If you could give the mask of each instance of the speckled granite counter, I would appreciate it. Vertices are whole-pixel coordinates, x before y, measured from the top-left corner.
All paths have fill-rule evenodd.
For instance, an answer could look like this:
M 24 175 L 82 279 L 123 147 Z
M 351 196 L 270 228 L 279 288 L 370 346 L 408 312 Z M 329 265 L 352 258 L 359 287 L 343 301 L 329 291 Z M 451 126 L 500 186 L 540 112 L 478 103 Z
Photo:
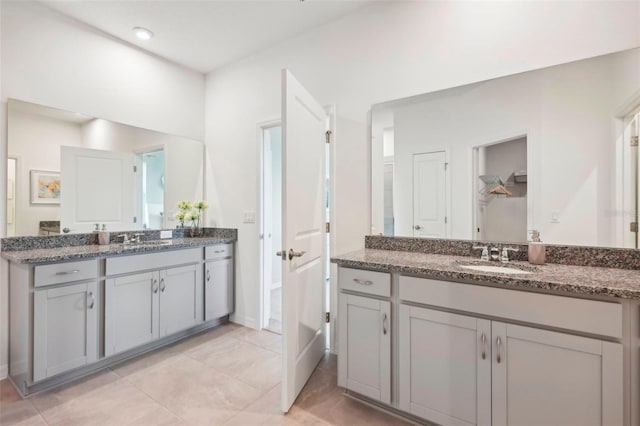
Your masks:
M 120 243 L 114 243 L 106 245 L 91 244 L 61 247 L 47 248 L 40 248 L 25 250 L 2 251 L 2 257 L 12 262 L 31 264 L 37 264 L 82 259 L 88 259 L 130 255 L 148 253 L 194 247 L 203 247 L 209 245 L 228 243 L 236 241 L 236 238 L 202 237 L 204 238 L 175 238 L 171 240 L 171 244 L 165 245 L 134 245 L 126 246 Z
M 331 261 L 341 266 L 348 267 L 393 272 L 430 277 L 440 279 L 494 284 L 507 288 L 525 290 L 529 289 L 548 290 L 569 295 L 593 295 L 640 300 L 640 271 L 634 270 L 584 266 L 549 264 L 537 266 L 532 274 L 518 275 L 474 271 L 462 268 L 458 263 L 478 259 L 472 257 L 373 249 L 366 249 L 333 257 Z M 525 262 L 512 262 L 514 266 L 532 266 Z M 487 264 L 499 266 L 500 262 L 484 262 Z

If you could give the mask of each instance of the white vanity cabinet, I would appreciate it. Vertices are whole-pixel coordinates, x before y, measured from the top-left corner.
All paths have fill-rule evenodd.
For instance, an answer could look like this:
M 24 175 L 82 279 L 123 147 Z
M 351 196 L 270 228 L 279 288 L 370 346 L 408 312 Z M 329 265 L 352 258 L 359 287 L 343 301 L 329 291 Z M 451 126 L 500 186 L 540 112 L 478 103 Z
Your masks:
M 338 379 L 339 385 L 364 396 L 387 404 L 391 403 L 391 304 L 389 300 L 381 300 L 380 296 L 390 296 L 390 274 L 341 268 L 339 274 L 339 282 L 341 291 L 339 295 L 339 340 L 340 356 L 338 360 Z
M 67 264 L 58 264 L 38 266 L 35 270 L 33 301 L 34 305 L 33 326 L 33 381 L 36 382 L 72 369 L 87 365 L 96 361 L 98 357 L 98 307 L 99 299 L 97 281 L 97 261 L 84 261 Z M 84 278 L 84 282 L 77 282 L 77 277 Z
M 556 328 L 570 328 L 576 318 L 588 322 L 590 316 L 596 316 L 613 337 L 621 333 L 622 317 L 619 304 L 578 299 L 552 295 L 528 294 L 523 292 L 400 276 L 399 344 L 399 409 L 444 426 L 477 425 L 554 425 L 623 425 L 623 365 L 622 344 L 615 342 L 476 317 L 472 313 L 488 313 L 518 321 L 558 317 L 555 321 Z M 439 309 L 459 309 L 463 303 L 472 314 L 464 315 L 444 312 Z M 435 305 L 437 309 L 409 305 L 408 303 Z
M 234 272 L 233 249 L 233 244 L 223 244 L 219 245 L 205 247 L 205 254 L 204 275 L 205 281 L 204 285 L 205 293 L 205 321 L 212 319 L 219 318 L 231 314 L 234 310 L 234 295 L 233 276 Z
M 105 284 L 105 356 L 113 355 L 180 331 L 190 328 L 202 322 L 202 286 L 201 249 L 186 250 L 137 255 L 106 260 L 107 277 Z M 142 272 L 135 272 L 149 265 L 177 266 Z

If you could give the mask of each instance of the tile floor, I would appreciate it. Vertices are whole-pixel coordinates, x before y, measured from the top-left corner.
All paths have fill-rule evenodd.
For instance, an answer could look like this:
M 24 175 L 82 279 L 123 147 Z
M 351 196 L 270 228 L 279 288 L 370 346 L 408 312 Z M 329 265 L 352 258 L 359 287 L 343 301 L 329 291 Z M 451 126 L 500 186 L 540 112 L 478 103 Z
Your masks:
M 327 354 L 308 382 L 295 404 L 286 416 L 279 412 L 280 388 L 280 336 L 266 331 L 257 331 L 232 324 L 227 324 L 173 345 L 116 366 L 66 386 L 22 400 L 7 380 L 0 381 L 0 425 L 218 425 L 401 425 L 406 423 L 350 399 L 337 386 L 336 358 Z

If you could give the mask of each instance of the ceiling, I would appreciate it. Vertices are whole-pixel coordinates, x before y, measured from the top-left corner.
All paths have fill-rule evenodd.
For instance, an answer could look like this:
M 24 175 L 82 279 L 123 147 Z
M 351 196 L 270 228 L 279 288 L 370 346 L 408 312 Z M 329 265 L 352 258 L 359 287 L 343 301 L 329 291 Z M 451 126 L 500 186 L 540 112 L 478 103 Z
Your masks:
M 224 1 L 216 0 L 185 1 L 181 0 L 155 1 L 98 1 L 78 0 L 74 1 L 42 0 L 45 5 L 61 13 L 172 61 L 203 73 L 207 73 L 309 29 L 326 23 L 367 4 L 370 0 L 307 0 L 303 2 L 296 0 L 228 0 Z M 147 42 L 137 39 L 131 29 L 138 26 L 148 28 L 155 36 Z

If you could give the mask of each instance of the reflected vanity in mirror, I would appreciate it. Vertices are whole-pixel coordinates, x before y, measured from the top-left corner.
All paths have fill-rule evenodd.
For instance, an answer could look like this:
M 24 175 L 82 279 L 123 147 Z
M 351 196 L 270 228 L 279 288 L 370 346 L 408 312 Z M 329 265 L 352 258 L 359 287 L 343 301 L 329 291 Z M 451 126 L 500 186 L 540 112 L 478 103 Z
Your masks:
M 9 99 L 8 107 L 7 236 L 20 236 L 91 232 L 97 223 L 112 231 L 142 229 L 174 228 L 178 223 L 173 218 L 178 200 L 202 200 L 204 183 L 204 146 L 202 142 L 121 124 L 101 119 L 17 100 Z
M 373 235 L 521 242 L 527 241 L 528 230 L 538 229 L 545 243 L 637 248 L 638 196 L 638 135 L 640 108 L 640 48 L 374 105 L 371 113 L 372 121 L 371 214 Z

